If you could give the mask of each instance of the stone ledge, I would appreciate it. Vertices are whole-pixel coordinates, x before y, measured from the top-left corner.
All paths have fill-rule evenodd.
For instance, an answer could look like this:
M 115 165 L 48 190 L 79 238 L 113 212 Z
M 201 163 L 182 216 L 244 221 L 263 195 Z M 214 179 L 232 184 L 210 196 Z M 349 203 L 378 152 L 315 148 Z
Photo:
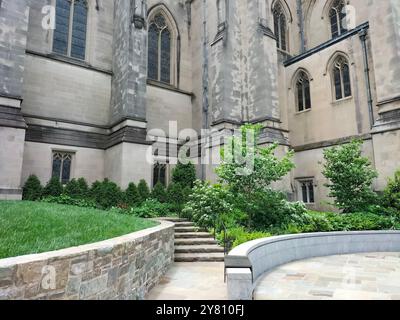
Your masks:
M 274 269 L 279 266 L 290 262 L 317 257 L 357 253 L 380 252 L 396 252 L 400 251 L 400 231 L 367 231 L 363 232 L 339 232 L 286 235 L 256 240 L 246 243 L 232 250 L 225 259 L 225 268 L 227 269 L 228 291 L 229 300 L 251 300 L 253 291 L 258 281 L 262 275 Z M 253 276 L 245 278 L 248 271 Z M 253 290 L 247 290 L 250 286 Z
M 162 221 L 158 226 L 116 238 L 96 243 L 49 252 L 10 258 L 0 260 L 0 299 L 16 300 L 25 299 L 35 300 L 39 299 L 76 300 L 96 299 L 101 300 L 113 300 L 144 299 L 145 295 L 159 280 L 173 261 L 174 249 L 174 226 L 171 222 Z M 54 278 L 54 286 L 47 287 L 50 282 L 46 282 L 52 274 Z

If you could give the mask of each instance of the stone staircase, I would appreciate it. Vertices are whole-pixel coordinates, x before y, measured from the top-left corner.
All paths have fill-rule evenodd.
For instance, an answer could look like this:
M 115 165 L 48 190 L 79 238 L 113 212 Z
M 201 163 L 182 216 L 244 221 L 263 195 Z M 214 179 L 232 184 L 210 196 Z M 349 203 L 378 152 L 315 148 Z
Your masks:
M 175 262 L 224 262 L 224 248 L 218 245 L 217 241 L 213 238 L 211 234 L 195 227 L 193 223 L 181 218 L 167 218 L 168 221 L 175 223 Z

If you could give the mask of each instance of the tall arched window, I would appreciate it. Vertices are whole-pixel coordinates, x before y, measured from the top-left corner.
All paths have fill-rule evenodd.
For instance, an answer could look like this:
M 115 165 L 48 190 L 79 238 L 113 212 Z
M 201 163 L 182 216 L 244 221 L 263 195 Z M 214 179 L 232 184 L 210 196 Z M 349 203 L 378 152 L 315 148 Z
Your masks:
M 274 24 L 274 30 L 277 41 L 278 48 L 286 52 L 288 48 L 287 43 L 287 23 L 286 16 L 285 16 L 283 8 L 280 2 L 277 2 L 274 6 L 273 10 Z
M 148 79 L 169 83 L 171 83 L 171 54 L 172 46 L 171 42 L 172 40 L 171 31 L 168 26 L 165 16 L 160 12 L 155 15 L 153 19 L 149 22 L 148 41 Z
M 344 0 L 335 0 L 332 4 L 332 6 L 329 12 L 329 16 L 331 27 L 331 33 L 333 38 L 335 38 L 341 35 L 347 31 L 345 27 L 343 22 L 346 16 L 346 13 L 344 12 L 345 4 Z
M 54 30 L 53 51 L 60 54 L 83 60 L 85 59 L 86 45 L 87 19 L 88 5 L 87 0 L 56 0 L 56 29 Z
M 305 72 L 301 71 L 297 77 L 296 86 L 297 109 L 299 112 L 311 109 L 311 101 L 310 84 L 310 80 L 308 76 Z
M 344 57 L 340 56 L 335 61 L 333 65 L 332 75 L 333 79 L 334 88 L 335 94 L 335 99 L 338 100 L 343 99 L 352 95 L 350 75 L 350 69 L 348 61 Z

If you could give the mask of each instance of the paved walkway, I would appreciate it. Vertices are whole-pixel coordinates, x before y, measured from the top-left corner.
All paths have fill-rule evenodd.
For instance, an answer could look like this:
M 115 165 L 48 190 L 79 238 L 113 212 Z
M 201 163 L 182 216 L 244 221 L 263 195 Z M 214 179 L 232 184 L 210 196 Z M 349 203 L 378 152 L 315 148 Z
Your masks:
M 149 300 L 227 300 L 227 292 L 226 285 L 224 282 L 224 263 L 220 262 L 197 262 L 195 263 L 174 263 L 167 273 L 156 287 L 150 291 L 146 299 Z
M 400 300 L 400 253 L 371 253 L 317 258 L 291 263 L 278 268 L 264 276 L 257 287 L 255 293 L 255 300 L 284 300 L 288 299 L 301 300 L 318 300 L 322 299 L 337 300 L 357 299 L 362 300 Z

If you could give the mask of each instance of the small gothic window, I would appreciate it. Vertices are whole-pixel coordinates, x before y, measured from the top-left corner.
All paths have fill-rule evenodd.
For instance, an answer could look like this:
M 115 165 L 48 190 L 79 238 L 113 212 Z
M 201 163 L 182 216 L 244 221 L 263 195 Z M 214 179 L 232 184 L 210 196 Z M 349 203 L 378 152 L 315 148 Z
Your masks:
M 87 0 L 56 0 L 56 29 L 54 30 L 53 49 L 54 52 L 75 58 L 85 60 L 87 23 L 87 12 L 88 8 L 87 4 Z
M 154 165 L 153 172 L 153 187 L 158 183 L 160 183 L 165 186 L 166 186 L 167 180 L 166 174 L 167 172 L 167 166 L 166 164 L 162 164 L 158 163 Z
M 300 191 L 301 201 L 302 201 L 307 204 L 311 204 L 315 203 L 315 199 L 314 184 L 313 180 L 305 180 L 303 181 L 299 181 L 300 186 L 301 190 Z
M 148 78 L 150 79 L 167 83 L 171 83 L 171 53 L 172 45 L 171 43 L 172 39 L 171 32 L 167 24 L 166 19 L 162 13 L 157 13 L 149 23 L 148 39 Z
M 332 38 L 335 38 L 341 35 L 346 32 L 343 22 L 346 16 L 346 13 L 344 12 L 345 4 L 343 0 L 335 0 L 333 3 L 329 13 L 329 17 L 331 26 L 331 30 Z
M 310 85 L 310 81 L 308 76 L 306 73 L 302 71 L 299 75 L 296 83 L 297 97 L 297 107 L 299 112 L 311 109 L 311 100 Z
M 70 153 L 54 152 L 53 155 L 52 173 L 52 177 L 57 177 L 60 181 L 63 184 L 67 184 L 70 180 L 71 174 L 72 158 L 72 154 Z
M 350 75 L 350 70 L 348 62 L 344 57 L 339 57 L 335 62 L 333 66 L 333 78 L 335 93 L 335 100 L 339 100 L 343 99 L 352 95 Z
M 288 48 L 287 43 L 286 37 L 287 33 L 287 22 L 285 14 L 281 4 L 279 2 L 274 6 L 273 10 L 274 24 L 274 30 L 277 41 L 278 48 L 286 52 Z

